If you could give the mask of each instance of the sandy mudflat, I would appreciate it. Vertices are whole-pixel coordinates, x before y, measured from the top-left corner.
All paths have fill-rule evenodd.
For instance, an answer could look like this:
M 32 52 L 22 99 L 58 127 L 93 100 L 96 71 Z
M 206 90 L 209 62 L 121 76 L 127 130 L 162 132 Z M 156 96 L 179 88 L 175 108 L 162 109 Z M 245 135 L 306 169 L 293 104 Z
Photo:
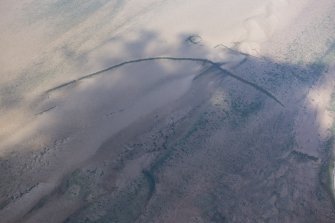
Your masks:
M 331 0 L 312 1 L 274 0 L 206 0 L 102 0 L 98 1 L 2 0 L 0 6 L 0 223 L 117 222 L 121 223 L 176 222 L 235 222 L 322 223 L 335 222 L 334 174 L 334 133 L 333 120 L 335 109 L 335 3 Z

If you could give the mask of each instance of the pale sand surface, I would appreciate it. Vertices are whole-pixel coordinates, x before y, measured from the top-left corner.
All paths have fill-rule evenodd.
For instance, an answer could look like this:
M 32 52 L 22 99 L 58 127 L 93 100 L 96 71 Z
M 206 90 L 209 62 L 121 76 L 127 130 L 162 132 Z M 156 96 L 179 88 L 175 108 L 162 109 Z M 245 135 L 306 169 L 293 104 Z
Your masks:
M 331 0 L 314 1 L 310 0 L 206 0 L 101 0 L 97 1 L 79 0 L 70 1 L 60 0 L 2 0 L 0 4 L 0 154 L 0 222 L 238 222 L 335 222 L 333 119 L 335 108 L 335 3 Z

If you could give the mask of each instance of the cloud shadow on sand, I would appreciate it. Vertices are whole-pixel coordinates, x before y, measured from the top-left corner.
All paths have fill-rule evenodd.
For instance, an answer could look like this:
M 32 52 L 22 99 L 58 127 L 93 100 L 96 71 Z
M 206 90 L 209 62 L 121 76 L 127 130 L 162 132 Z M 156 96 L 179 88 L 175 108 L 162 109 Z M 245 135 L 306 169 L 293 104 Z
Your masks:
M 32 111 L 39 120 L 50 120 L 38 127 L 39 133 L 50 141 L 43 149 L 29 148 L 26 152 L 21 146 L 30 147 L 23 142 L 18 143 L 14 152 L 0 159 L 1 171 L 0 218 L 20 222 L 42 222 L 52 217 L 55 222 L 334 222 L 335 218 L 330 164 L 332 160 L 333 136 L 320 137 L 320 124 L 315 115 L 319 111 L 310 103 L 309 92 L 316 86 L 322 86 L 327 68 L 322 60 L 328 56 L 329 52 L 321 57 L 320 62 L 301 65 L 276 62 L 270 58 L 256 57 L 223 47 L 217 47 L 216 51 L 226 55 L 225 60 L 210 59 L 211 53 L 201 43 L 200 36 L 194 42 L 191 35 L 181 35 L 180 45 L 173 46 L 155 45 L 161 39 L 155 32 L 143 31 L 137 39 L 130 41 L 116 40 L 121 42 L 122 55 L 130 55 L 128 60 L 119 60 L 124 56 L 105 55 L 99 58 L 99 69 L 75 79 L 70 79 L 46 91 L 34 103 L 40 112 Z M 307 125 L 299 121 L 307 119 L 312 123 Z M 300 134 L 308 126 L 308 135 Z M 231 57 L 240 58 L 232 64 Z M 51 178 L 58 179 L 49 184 Z M 16 207 L 18 211 L 9 211 Z

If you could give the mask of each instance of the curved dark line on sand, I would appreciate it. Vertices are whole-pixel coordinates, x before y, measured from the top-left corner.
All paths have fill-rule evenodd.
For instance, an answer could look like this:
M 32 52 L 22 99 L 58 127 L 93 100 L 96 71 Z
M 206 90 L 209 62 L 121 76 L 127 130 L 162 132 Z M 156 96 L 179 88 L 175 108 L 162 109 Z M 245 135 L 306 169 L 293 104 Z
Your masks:
M 58 106 L 53 106 L 40 112 L 34 115 L 41 115 L 52 110 Z
M 94 77 L 95 76 L 99 75 L 105 72 L 113 70 L 128 64 L 137 63 L 148 61 L 161 60 L 183 61 L 189 61 L 200 62 L 205 64 L 209 64 L 220 71 L 220 72 L 224 73 L 229 76 L 250 86 L 261 92 L 274 100 L 283 107 L 285 107 L 281 101 L 279 100 L 272 94 L 268 91 L 254 83 L 244 79 L 221 67 L 220 63 L 216 63 L 210 60 L 201 58 L 192 58 L 184 57 L 180 58 L 176 57 L 151 57 L 149 58 L 145 58 L 127 61 L 120 63 L 99 71 L 86 75 L 78 79 L 70 81 L 50 89 L 46 91 L 46 93 L 50 93 L 54 91 L 75 83 L 82 80 Z
M 51 92 L 62 88 L 68 86 L 77 82 L 77 80 L 73 80 L 68 82 L 67 82 L 57 86 L 46 91 L 46 93 L 50 93 Z
M 229 76 L 230 76 L 250 86 L 251 86 L 256 89 L 263 93 L 274 100 L 283 107 L 285 107 L 283 103 L 272 94 L 268 91 L 254 83 L 246 80 L 228 71 L 226 72 L 229 72 Z

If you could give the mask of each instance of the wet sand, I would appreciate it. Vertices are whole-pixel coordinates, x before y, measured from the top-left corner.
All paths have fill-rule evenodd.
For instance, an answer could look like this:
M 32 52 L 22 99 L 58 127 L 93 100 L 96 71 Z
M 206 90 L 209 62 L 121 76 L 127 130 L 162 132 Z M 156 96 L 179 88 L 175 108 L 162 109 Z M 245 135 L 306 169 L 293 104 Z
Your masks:
M 334 222 L 333 143 L 335 35 L 335 5 L 332 0 L 310 1 L 271 0 L 205 1 L 122 0 L 110 1 L 45 1 L 35 0 L 13 1 L 4 0 L 0 4 L 0 27 L 3 33 L 0 37 L 0 171 L 0 222 L 238 222 Z

